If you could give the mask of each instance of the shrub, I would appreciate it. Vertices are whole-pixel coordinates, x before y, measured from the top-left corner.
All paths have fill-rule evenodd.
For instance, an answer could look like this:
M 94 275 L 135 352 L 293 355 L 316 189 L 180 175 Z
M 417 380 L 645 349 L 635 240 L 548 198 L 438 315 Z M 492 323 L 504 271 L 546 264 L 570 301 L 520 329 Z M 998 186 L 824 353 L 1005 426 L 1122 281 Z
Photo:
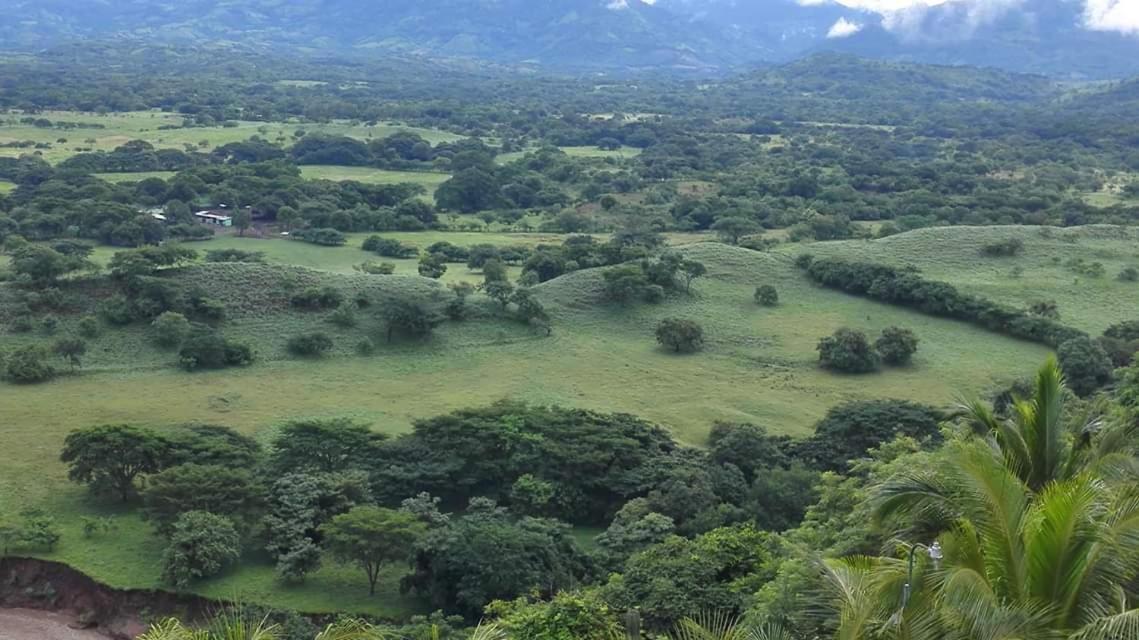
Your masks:
M 1133 266 L 1128 266 L 1121 270 L 1121 271 L 1118 275 L 1118 280 L 1126 282 L 1134 282 L 1139 281 L 1139 269 Z
M 240 553 L 240 538 L 232 522 L 224 517 L 201 511 L 190 511 L 180 515 L 174 523 L 168 546 L 163 555 L 163 580 L 177 588 L 187 588 L 194 580 L 215 576 L 226 566 L 236 561 Z
M 400 259 L 417 257 L 419 253 L 418 249 L 414 246 L 406 245 L 397 240 L 378 236 L 371 236 L 366 239 L 362 245 L 362 250 L 373 252 L 380 256 Z
M 309 357 L 321 356 L 331 350 L 333 346 L 333 340 L 327 335 L 320 332 L 312 332 L 291 337 L 287 343 L 287 348 L 289 352 L 295 355 Z
M 774 306 L 778 304 L 778 291 L 771 285 L 762 285 L 757 287 L 754 293 L 754 299 L 756 303 L 765 306 Z
M 130 300 L 121 294 L 116 294 L 105 300 L 99 307 L 99 314 L 105 321 L 112 325 L 123 326 L 131 323 L 134 319 L 134 312 Z
M 811 254 L 804 253 L 806 254 L 799 254 L 795 259 L 795 265 L 799 268 L 805 270 L 809 269 L 812 265 L 814 261 L 814 256 Z
M 879 363 L 879 356 L 870 343 L 866 335 L 859 331 L 840 327 L 833 335 L 821 339 L 817 347 L 820 365 L 824 368 L 835 371 L 846 373 L 868 373 L 877 370 Z
M 3 362 L 3 376 L 6 380 L 18 384 L 33 384 L 49 381 L 55 377 L 56 371 L 47 361 L 48 355 L 45 349 L 38 345 L 28 345 L 17 349 L 7 354 Z
M 991 242 L 983 245 L 981 249 L 981 254 L 990 257 L 1010 257 L 1015 256 L 1022 252 L 1024 245 L 1023 241 L 1018 238 L 1013 238 L 1005 240 Z
M 293 306 L 304 309 L 311 310 L 319 310 L 339 307 L 343 301 L 343 296 L 340 291 L 334 288 L 328 286 L 319 288 L 313 287 L 307 288 L 293 295 L 290 301 Z
M 672 349 L 675 353 L 696 351 L 702 348 L 704 341 L 703 329 L 698 323 L 686 319 L 669 318 L 661 321 L 656 328 L 656 338 L 658 343 Z
M 418 265 L 418 272 L 421 276 L 433 279 L 437 279 L 443 276 L 447 270 L 447 266 L 442 257 L 437 254 L 427 254 L 422 257 Z
M 184 342 L 179 352 L 179 362 L 182 367 L 189 371 L 201 369 L 215 369 L 233 366 L 244 366 L 253 362 L 254 356 L 251 348 L 243 344 L 229 341 L 215 331 L 203 330 L 189 336 Z
M 78 333 L 83 337 L 90 339 L 98 337 L 100 330 L 98 320 L 94 317 L 90 316 L 86 316 L 79 320 L 77 327 Z
M 158 316 L 151 324 L 155 340 L 161 347 L 172 348 L 179 346 L 189 333 L 191 329 L 190 323 L 186 317 L 179 313 L 167 311 Z
M 206 253 L 205 259 L 209 262 L 232 263 L 264 263 L 264 253 L 257 251 L 246 251 L 238 249 L 221 249 L 219 250 L 211 250 Z
M 356 351 L 359 355 L 366 356 L 371 356 L 377 351 L 374 342 L 368 338 L 363 338 L 356 344 Z
M 366 261 L 358 265 L 354 265 L 353 269 L 362 273 L 373 275 L 390 275 L 394 273 L 396 267 L 395 263 L 383 262 Z
M 1107 353 L 1100 344 L 1085 336 L 1064 342 L 1057 348 L 1057 356 L 1068 386 L 1073 392 L 1082 397 L 1090 395 L 1100 388 L 1111 382 L 1113 374 L 1112 362 Z
M 43 333 L 49 335 L 53 335 L 58 330 L 59 324 L 59 318 L 51 313 L 43 317 L 40 322 L 40 327 Z
M 351 328 L 356 326 L 358 322 L 354 312 L 349 306 L 340 306 L 331 313 L 328 317 L 329 322 L 337 326 L 344 328 Z
M 340 246 L 345 244 L 347 240 L 343 233 L 333 228 L 317 228 L 296 231 L 292 233 L 292 237 L 299 239 L 303 241 L 324 246 Z
M 65 337 L 56 341 L 52 348 L 54 354 L 67 361 L 73 370 L 81 366 L 82 358 L 87 353 L 87 344 L 82 339 L 71 337 Z
M 883 362 L 890 365 L 898 366 L 910 364 L 913 354 L 917 351 L 919 340 L 911 330 L 898 327 L 889 327 L 884 329 L 875 343 L 875 347 Z

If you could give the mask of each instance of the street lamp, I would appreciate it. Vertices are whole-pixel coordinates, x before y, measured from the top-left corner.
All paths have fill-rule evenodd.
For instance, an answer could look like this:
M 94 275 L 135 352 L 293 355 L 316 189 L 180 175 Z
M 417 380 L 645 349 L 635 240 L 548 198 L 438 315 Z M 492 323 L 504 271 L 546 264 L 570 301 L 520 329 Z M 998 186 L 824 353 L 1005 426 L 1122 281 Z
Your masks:
M 931 545 L 927 546 L 920 544 L 912 545 L 908 555 L 908 573 L 907 580 L 903 588 L 903 592 L 902 609 L 904 610 L 909 601 L 912 589 L 915 559 L 915 553 L 920 548 L 925 549 L 934 565 L 934 569 L 940 569 L 941 563 L 943 556 L 942 548 L 939 542 L 935 541 Z

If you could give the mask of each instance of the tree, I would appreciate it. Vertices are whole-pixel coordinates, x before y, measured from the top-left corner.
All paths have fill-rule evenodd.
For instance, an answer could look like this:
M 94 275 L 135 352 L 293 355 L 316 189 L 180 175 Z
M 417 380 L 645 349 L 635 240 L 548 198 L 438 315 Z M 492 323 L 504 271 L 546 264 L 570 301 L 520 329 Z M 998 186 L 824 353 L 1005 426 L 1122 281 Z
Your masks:
M 236 562 L 240 555 L 240 538 L 232 523 L 225 517 L 201 511 L 190 511 L 180 515 L 174 523 L 167 547 L 162 559 L 164 581 L 180 589 L 188 588 L 195 580 L 216 576 L 226 565 Z
M 643 267 L 635 262 L 618 266 L 605 270 L 602 274 L 604 282 L 606 297 L 615 301 L 625 303 L 644 293 L 650 284 Z
M 338 515 L 320 529 L 325 539 L 325 544 L 331 553 L 342 561 L 356 564 L 365 571 L 369 584 L 369 594 L 374 595 L 381 568 L 387 564 L 406 560 L 415 544 L 426 534 L 427 527 L 412 514 L 373 506 L 358 506 L 345 513 Z
M 151 324 L 155 340 L 161 347 L 172 348 L 180 346 L 185 338 L 190 334 L 191 328 L 190 322 L 183 314 L 171 311 L 166 311 L 159 315 Z
M 652 511 L 648 501 L 643 498 L 636 498 L 626 503 L 617 513 L 607 529 L 595 539 L 597 543 L 606 553 L 610 564 L 622 564 L 631 554 L 663 541 L 675 532 L 675 525 L 672 518 Z
M 433 279 L 438 279 L 444 275 L 447 269 L 443 256 L 436 254 L 429 253 L 421 257 L 418 266 L 418 271 L 419 275 Z
M 252 349 L 246 345 L 225 339 L 220 333 L 210 330 L 195 331 L 184 341 L 178 353 L 180 366 L 188 371 L 203 369 L 215 369 L 233 366 L 245 366 L 253 362 L 254 356 Z
M 238 230 L 239 236 L 244 236 L 245 231 L 251 227 L 252 223 L 252 215 L 250 210 L 246 208 L 239 208 L 232 213 L 232 225 Z
M 656 338 L 658 343 L 672 349 L 675 353 L 696 351 L 703 347 L 704 337 L 702 327 L 694 321 L 674 318 L 668 318 L 660 321 L 656 329 Z
M 786 436 L 771 436 L 764 427 L 746 423 L 738 423 L 717 422 L 712 426 L 708 438 L 708 450 L 712 461 L 718 464 L 731 464 L 739 469 L 749 483 L 764 470 L 790 465 L 791 460 L 788 452 L 794 443 Z
M 1114 427 L 1097 433 L 1084 431 L 1081 438 L 1067 438 L 1062 421 L 1062 383 L 1058 366 L 1051 360 L 1037 374 L 1035 398 L 1019 402 L 1011 419 L 998 422 L 983 404 L 968 407 L 974 432 L 942 449 L 932 463 L 903 469 L 877 488 L 873 499 L 880 518 L 932 532 L 944 553 L 939 567 L 920 552 L 910 581 L 904 546 L 898 549 L 900 557 L 858 558 L 828 561 L 826 576 L 833 588 L 840 621 L 839 637 L 865 637 L 866 630 L 886 624 L 903 629 L 921 629 L 924 637 L 1009 637 L 1096 640 L 1132 637 L 1139 612 L 1118 596 L 1139 576 L 1139 555 L 1134 552 L 1135 521 L 1139 520 L 1139 505 L 1126 487 L 1135 477 L 1116 478 L 1113 471 L 1100 466 L 1106 454 L 1115 458 L 1111 470 L 1135 463 L 1135 446 Z M 903 580 L 913 584 L 906 598 L 900 598 L 898 586 Z
M 486 295 L 500 303 L 503 309 L 505 309 L 514 293 L 514 286 L 507 281 L 503 280 L 493 280 L 485 283 L 481 288 Z
M 135 481 L 138 476 L 159 472 L 164 466 L 168 458 L 170 444 L 167 439 L 148 429 L 126 425 L 104 425 L 75 430 L 66 437 L 60 460 L 69 465 L 68 476 L 73 482 L 84 483 L 97 493 L 115 493 L 125 502 L 136 494 Z
M 848 468 L 848 461 L 865 457 L 869 450 L 902 436 L 910 437 L 919 442 L 926 441 L 937 443 L 941 440 L 939 426 L 946 416 L 936 408 L 904 400 L 877 399 L 861 401 L 850 401 L 831 408 L 815 426 L 813 436 L 795 445 L 796 457 L 812 467 L 820 470 L 842 472 Z
M 417 300 L 406 298 L 392 300 L 383 311 L 383 315 L 386 322 L 386 338 L 389 343 L 393 341 L 394 336 L 398 333 L 415 338 L 425 338 L 430 336 L 436 326 L 443 322 L 443 317 Z
M 681 261 L 679 271 L 685 282 L 685 289 L 686 293 L 691 293 L 691 285 L 694 280 L 707 274 L 707 268 L 703 263 L 693 260 L 685 259 Z
M 375 447 L 387 437 L 383 434 L 372 432 L 367 425 L 343 418 L 296 420 L 282 425 L 273 441 L 269 465 L 279 473 L 302 472 L 317 472 L 330 473 L 363 467 L 375 453 Z
M 357 504 L 370 501 L 367 476 L 362 472 L 348 471 L 333 473 L 286 473 L 273 482 L 269 492 L 268 512 L 264 520 L 264 527 L 267 533 L 266 549 L 275 560 L 277 577 L 289 582 L 300 582 L 309 573 L 319 568 L 321 559 L 319 527 L 335 516 L 347 511 Z
M 283 206 L 278 209 L 276 216 L 277 221 L 283 225 L 286 231 L 291 231 L 292 228 L 300 218 L 300 214 L 295 208 L 288 206 Z
M 898 327 L 888 327 L 882 331 L 880 336 L 875 343 L 875 347 L 883 362 L 890 365 L 897 366 L 908 365 L 911 361 L 913 354 L 917 351 L 919 340 L 911 330 Z
M 69 273 L 91 267 L 89 263 L 79 256 L 62 254 L 54 249 L 43 245 L 35 244 L 28 244 L 11 252 L 11 268 L 16 274 L 27 279 L 33 284 L 45 286 L 50 285 L 63 276 Z
M 66 360 L 73 370 L 82 365 L 82 357 L 87 353 L 87 343 L 79 338 L 68 337 L 57 340 L 53 346 L 53 352 L 58 356 Z
M 845 373 L 868 373 L 877 370 L 880 359 L 864 333 L 852 329 L 840 328 L 833 335 L 821 339 L 817 347 L 820 365 L 824 368 Z
M 190 463 L 173 466 L 148 477 L 146 485 L 142 492 L 143 513 L 160 533 L 169 534 L 181 514 L 192 511 L 206 512 L 227 517 L 234 523 L 253 520 L 262 502 L 262 491 L 249 470 Z
M 484 277 L 484 286 L 488 285 L 493 282 L 506 282 L 508 277 L 506 265 L 498 258 L 490 258 L 483 263 L 482 270 Z
M 1060 344 L 1057 350 L 1057 356 L 1068 386 L 1073 392 L 1082 397 L 1088 396 L 1110 383 L 1113 377 L 1113 367 L 1111 359 L 1100 344 L 1087 336 L 1070 339 Z
M 494 616 L 497 622 L 510 638 L 524 638 L 534 640 L 614 640 L 625 637 L 618 620 L 618 612 L 607 605 L 595 591 L 575 592 L 559 592 L 549 602 L 522 598 L 512 601 L 496 601 L 487 606 L 487 613 Z
M 778 305 L 778 293 L 775 287 L 771 285 L 761 285 L 756 288 L 753 296 L 756 303 L 767 307 Z
M 741 217 L 726 217 L 718 220 L 710 226 L 711 230 L 715 231 L 722 241 L 726 242 L 733 245 L 737 245 L 742 237 L 759 233 L 762 229 L 759 224 L 750 219 Z

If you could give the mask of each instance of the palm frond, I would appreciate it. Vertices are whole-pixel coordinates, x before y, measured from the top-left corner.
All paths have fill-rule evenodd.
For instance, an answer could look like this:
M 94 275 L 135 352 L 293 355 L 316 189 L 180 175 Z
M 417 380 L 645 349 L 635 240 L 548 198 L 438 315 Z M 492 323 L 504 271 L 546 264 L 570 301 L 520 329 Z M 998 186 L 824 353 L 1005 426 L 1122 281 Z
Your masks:
M 393 637 L 387 633 L 364 621 L 355 619 L 337 621 L 329 625 L 316 636 L 313 640 L 386 640 Z
M 144 634 L 138 636 L 137 640 L 206 640 L 208 636 L 205 631 L 198 631 L 192 630 L 183 625 L 180 621 L 174 618 L 168 618 L 152 625 Z
M 1131 640 L 1139 637 L 1139 610 L 1134 609 L 1114 615 L 1103 617 L 1093 621 L 1078 631 L 1070 640 Z
M 507 640 L 508 636 L 504 630 L 496 624 L 490 623 L 480 623 L 471 635 L 470 640 Z

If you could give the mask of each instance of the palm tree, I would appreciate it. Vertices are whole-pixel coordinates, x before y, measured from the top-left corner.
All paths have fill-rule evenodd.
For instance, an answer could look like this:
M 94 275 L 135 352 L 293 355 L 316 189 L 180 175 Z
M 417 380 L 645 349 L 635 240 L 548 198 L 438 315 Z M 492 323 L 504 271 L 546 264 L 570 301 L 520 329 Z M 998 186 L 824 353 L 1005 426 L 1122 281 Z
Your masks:
M 782 628 L 772 625 L 749 624 L 729 612 L 708 612 L 695 619 L 685 617 L 677 624 L 671 636 L 673 640 L 794 640 Z
M 975 404 L 969 415 L 975 435 L 949 442 L 942 450 L 940 468 L 914 469 L 895 476 L 875 490 L 876 507 L 882 517 L 901 517 L 939 527 L 945 569 L 926 561 L 918 562 L 912 577 L 906 562 L 896 558 L 851 558 L 828 562 L 826 572 L 840 620 L 839 639 L 853 640 L 861 638 L 1027 640 L 1119 640 L 1139 638 L 1139 609 L 1132 608 L 1128 588 L 1139 575 L 1139 493 L 1134 482 L 1119 482 L 1117 472 L 1135 468 L 1133 430 L 1082 420 L 1075 429 L 1063 424 L 1062 379 L 1053 360 L 1039 371 L 1034 398 L 1015 402 L 1011 418 L 1001 421 Z
M 280 627 L 268 623 L 267 619 L 251 620 L 239 614 L 226 611 L 204 629 L 191 629 L 178 620 L 171 618 L 155 624 L 136 640 L 280 640 Z M 364 621 L 350 619 L 330 624 L 315 636 L 313 640 L 394 640 L 395 636 Z M 471 635 L 470 640 L 506 640 L 506 635 L 494 624 L 480 624 Z M 437 639 L 437 628 L 433 634 Z

